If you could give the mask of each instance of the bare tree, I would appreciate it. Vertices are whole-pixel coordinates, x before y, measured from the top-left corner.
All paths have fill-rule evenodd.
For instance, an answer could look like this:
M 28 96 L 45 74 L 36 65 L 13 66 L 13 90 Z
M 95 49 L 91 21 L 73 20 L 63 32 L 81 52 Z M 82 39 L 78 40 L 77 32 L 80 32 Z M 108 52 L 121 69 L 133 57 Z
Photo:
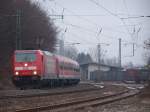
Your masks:
M 118 61 L 119 60 L 115 57 L 111 58 L 109 58 L 108 60 L 108 58 L 104 60 L 104 64 L 114 66 L 119 66 Z
M 82 52 L 83 53 L 79 53 L 77 59 L 77 61 L 81 64 L 89 63 L 93 62 L 93 61 L 90 55 L 88 54 L 86 54 Z
M 89 52 L 90 50 L 89 55 L 93 58 L 91 59 L 95 62 L 98 62 L 98 51 L 97 47 L 93 48 L 90 48 Z M 100 49 L 100 62 L 101 64 L 105 64 L 105 57 L 106 59 L 105 54 L 107 51 L 103 49 Z
M 77 50 L 74 46 L 65 46 L 64 51 L 64 56 L 68 57 L 74 60 L 78 59 L 77 58 L 78 53 Z
M 91 59 L 95 62 L 98 62 L 98 51 L 96 47 L 94 48 L 90 48 L 89 51 L 89 55 L 93 58 Z
M 17 11 L 19 8 L 20 12 L 20 24 L 19 30 L 21 43 L 21 49 L 41 49 L 50 51 L 54 51 L 55 49 L 54 50 L 56 40 L 57 32 L 56 28 L 51 20 L 47 15 L 40 7 L 40 6 L 32 2 L 32 3 L 28 0 L 1 0 L 0 3 L 0 53 L 1 51 L 0 60 L 0 69 L 4 68 L 5 67 L 10 67 L 10 60 L 13 52 L 16 48 L 17 41 L 16 39 L 16 35 L 18 35 L 18 31 L 16 29 L 18 24 L 16 23 L 18 22 L 17 19 L 18 14 Z

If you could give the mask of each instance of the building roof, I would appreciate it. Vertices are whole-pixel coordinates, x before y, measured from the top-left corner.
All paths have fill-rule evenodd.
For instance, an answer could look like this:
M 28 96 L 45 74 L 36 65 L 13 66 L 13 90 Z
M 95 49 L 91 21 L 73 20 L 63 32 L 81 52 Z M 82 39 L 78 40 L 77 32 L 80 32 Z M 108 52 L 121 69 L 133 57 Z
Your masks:
M 104 64 L 100 64 L 95 62 L 91 62 L 87 63 L 81 63 L 80 66 L 87 66 L 91 65 L 102 66 L 113 68 L 118 68 L 119 70 L 120 67 L 108 65 Z

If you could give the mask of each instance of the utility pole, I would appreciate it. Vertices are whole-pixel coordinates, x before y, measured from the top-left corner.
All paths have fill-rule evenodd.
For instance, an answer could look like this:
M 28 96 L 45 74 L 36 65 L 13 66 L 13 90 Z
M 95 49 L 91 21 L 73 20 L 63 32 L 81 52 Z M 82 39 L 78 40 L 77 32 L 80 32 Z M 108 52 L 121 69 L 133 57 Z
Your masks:
M 100 70 L 101 58 L 101 46 L 99 42 L 97 45 L 98 55 L 97 53 L 98 63 L 98 76 L 95 77 L 98 78 L 94 81 L 98 81 L 96 80 L 100 79 Z M 90 80 L 90 76 L 88 76 L 89 78 Z
M 97 46 L 98 56 L 97 54 L 99 66 L 101 63 L 101 55 L 102 57 L 101 53 L 102 55 L 101 50 L 101 45 L 108 45 L 106 46 L 110 45 L 106 43 L 98 43 Z M 99 68 L 99 70 L 100 70 L 100 69 Z
M 20 50 L 21 48 L 22 50 L 22 45 L 21 32 L 21 15 L 22 11 L 21 10 L 22 0 L 15 0 L 16 6 L 16 49 Z
M 100 81 L 100 73 L 101 75 L 100 71 L 101 61 L 101 46 L 99 42 L 97 46 L 98 48 L 98 77 L 97 77 Z
M 60 52 L 59 50 L 60 54 L 61 55 L 65 56 L 65 52 L 64 43 L 64 36 L 67 31 L 67 27 L 61 37 L 60 44 L 60 49 L 59 47 Z
M 121 69 L 121 38 L 119 38 L 119 66 Z
M 134 54 L 135 47 L 135 43 L 133 43 L 133 57 L 135 53 Z
M 22 44 L 21 33 L 21 10 L 19 9 L 17 9 L 16 14 L 16 49 L 20 50 L 22 48 Z
M 98 43 L 97 46 L 98 55 L 97 53 L 98 61 L 98 70 L 99 76 L 98 74 L 98 79 L 100 79 L 100 73 L 101 61 L 101 55 L 102 57 L 101 53 L 102 55 L 101 50 L 101 45 L 108 45 L 110 44 L 102 43 Z M 89 75 L 88 77 L 90 77 Z
M 60 45 L 59 50 L 59 54 L 64 56 L 64 40 L 63 39 L 59 40 L 60 44 L 59 42 Z
M 100 42 L 97 46 L 98 52 L 98 56 L 97 54 L 98 58 L 99 70 L 100 70 L 101 58 L 101 47 Z

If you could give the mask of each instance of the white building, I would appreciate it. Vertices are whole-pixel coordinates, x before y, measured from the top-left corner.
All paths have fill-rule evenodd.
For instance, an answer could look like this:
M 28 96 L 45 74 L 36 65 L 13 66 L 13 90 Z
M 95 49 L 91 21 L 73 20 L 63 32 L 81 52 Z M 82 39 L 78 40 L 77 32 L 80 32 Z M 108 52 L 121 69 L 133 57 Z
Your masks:
M 80 64 L 81 72 L 81 79 L 84 80 L 90 80 L 91 74 L 92 72 L 100 70 L 100 71 L 105 72 L 114 70 L 118 70 L 120 68 L 116 67 L 107 65 L 95 63 L 86 63 L 84 64 Z

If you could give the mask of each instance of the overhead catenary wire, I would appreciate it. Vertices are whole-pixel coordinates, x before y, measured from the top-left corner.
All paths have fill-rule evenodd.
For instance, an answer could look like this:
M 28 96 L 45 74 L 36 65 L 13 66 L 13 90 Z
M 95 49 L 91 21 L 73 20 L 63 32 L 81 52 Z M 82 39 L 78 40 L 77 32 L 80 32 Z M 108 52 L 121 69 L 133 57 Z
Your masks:
M 89 20 L 85 18 L 78 16 L 74 16 L 88 22 L 89 23 L 90 23 L 97 28 L 97 24 L 93 22 L 92 22 Z M 66 8 L 60 4 L 55 1 L 55 3 L 61 7 L 66 10 L 70 13 L 76 15 L 74 12 Z M 76 27 L 78 26 L 72 25 L 70 25 Z M 85 40 L 87 40 L 86 38 Z M 80 28 L 81 28 L 81 27 L 80 26 Z
M 114 16 L 118 17 L 118 15 L 112 12 L 100 4 L 94 0 L 89 0 L 98 6 L 99 7 L 103 9 L 110 14 Z
M 122 19 L 116 14 L 112 12 L 100 4 L 94 0 L 88 0 L 95 4 L 99 7 L 103 9 L 108 13 L 113 16 L 121 20 L 121 21 L 125 27 L 129 35 L 132 37 L 132 36 L 129 30 L 126 25 L 126 24 L 123 19 Z
M 127 5 L 126 0 L 123 0 L 124 5 L 128 16 L 130 16 L 129 11 Z M 128 22 L 130 23 L 129 19 Z M 127 26 L 126 29 L 128 29 Z M 121 19 L 122 19 L 122 18 L 121 17 Z M 125 24 L 125 23 L 124 22 L 124 24 Z M 135 27 L 135 26 L 134 25 L 134 27 Z M 129 32 L 129 31 L 128 30 L 128 32 Z
M 112 12 L 103 6 L 101 5 L 95 1 L 93 0 L 89 0 L 92 1 L 97 4 L 100 7 L 106 11 L 110 14 L 118 18 L 122 21 L 123 24 L 125 24 L 123 26 L 126 27 L 127 30 L 129 35 L 130 34 L 129 29 L 127 27 L 126 23 L 124 22 L 124 20 L 122 20 L 122 18 L 119 17 L 118 15 L 120 14 L 116 14 Z M 84 15 L 82 14 L 82 15 L 76 14 L 70 10 L 71 9 L 65 8 L 65 10 L 67 10 L 67 12 L 69 12 L 70 14 L 67 15 L 67 14 L 66 15 L 64 14 L 64 16 L 74 16 L 80 18 L 80 19 L 85 20 L 85 19 L 83 19 L 83 17 L 80 17 L 80 16 L 104 16 L 104 15 Z M 87 29 L 85 29 L 82 27 L 82 28 L 76 25 L 70 24 L 72 27 L 77 27 L 81 29 L 87 30 Z M 61 3 L 61 5 L 59 3 L 56 3 L 58 5 L 64 8 Z M 93 24 L 93 21 L 92 24 L 97 27 L 97 25 L 95 25 L 95 23 Z M 127 9 L 127 5 L 125 4 Z M 130 25 L 130 26 L 134 26 L 134 25 Z M 86 21 L 88 21 L 89 22 L 86 18 Z M 91 25 L 91 22 L 90 22 Z M 95 33 L 93 32 L 93 33 Z M 55 2 L 56 2 L 56 1 Z M 125 1 L 124 2 L 125 2 Z M 128 10 L 128 9 L 127 10 Z M 128 14 L 129 15 L 129 14 Z M 99 29 L 99 28 L 98 28 Z M 89 29 L 88 29 L 89 30 Z
M 89 33 L 90 31 L 92 32 L 90 34 L 97 34 L 97 32 L 92 31 L 92 29 L 87 30 L 86 28 L 76 25 L 75 26 L 71 24 L 69 24 L 67 21 L 68 24 L 66 24 L 66 22 L 64 22 L 62 24 L 68 25 L 76 29 L 78 29 L 80 28 L 80 29 Z M 82 38 L 80 36 L 77 36 L 78 33 L 74 33 L 74 35 L 72 36 L 77 37 L 84 41 L 84 42 L 87 42 L 88 44 L 93 45 L 98 43 L 91 43 L 91 41 L 90 40 L 91 40 L 91 37 L 93 37 L 93 35 L 90 36 L 88 35 L 88 36 L 83 36 L 86 37 L 86 39 L 83 39 L 83 37 Z M 110 36 L 105 34 L 101 34 L 102 37 L 106 37 L 110 39 L 113 39 L 116 40 L 116 37 Z M 89 41 L 87 41 L 87 37 L 88 37 L 88 39 Z M 70 34 L 71 32 L 69 32 Z M 96 35 L 95 36 L 96 37 Z M 90 40 L 89 40 L 90 39 Z
M 88 19 L 81 16 L 74 16 L 84 21 L 85 22 L 86 21 L 97 28 L 98 27 L 100 26 L 96 25 L 98 24 Z M 76 13 L 75 13 L 69 9 L 64 7 L 64 6 L 55 1 L 56 4 L 65 9 L 65 10 L 71 14 L 76 15 Z
M 127 26 L 127 23 L 129 23 L 121 18 L 120 16 L 116 17 L 120 19 L 123 24 L 122 26 L 126 28 L 127 31 L 126 33 L 128 33 L 131 36 L 132 30 L 130 30 L 130 28 L 136 26 L 133 24 L 133 25 L 128 25 L 132 27 L 129 27 Z M 74 28 L 76 28 L 76 29 L 81 29 L 87 32 L 90 32 L 91 34 L 93 33 L 94 34 L 94 32 L 98 32 L 96 30 L 94 31 L 94 28 L 93 31 L 90 31 L 90 29 L 87 29 L 82 26 L 81 26 L 80 25 L 78 26 L 76 24 L 70 24 L 70 25 L 69 24 L 66 24 Z M 90 16 L 90 15 L 82 14 L 81 16 L 80 14 L 63 14 L 64 17 L 66 16 L 70 17 L 70 16 L 75 16 L 75 17 L 79 16 L 78 18 L 82 17 L 81 18 L 85 16 L 86 17 L 86 16 Z M 80 36 L 80 38 L 83 37 L 78 34 L 77 35 L 79 35 Z M 117 14 L 115 14 L 115 17 Z M 97 26 L 93 25 L 94 26 L 97 27 Z M 97 29 L 100 29 L 100 28 L 97 28 Z M 107 34 L 107 35 L 110 35 L 110 34 Z M 65 25 L 66 23 L 64 22 Z M 91 15 L 92 17 L 93 15 Z M 88 23 L 91 24 L 91 23 Z M 110 36 L 111 39 L 111 36 Z M 87 40 L 87 39 L 84 39 Z M 128 14 L 129 15 L 129 14 Z M 82 20 L 83 20 L 83 19 Z M 105 29 L 104 29 L 105 30 Z M 70 32 L 69 32 L 70 33 Z M 75 33 L 76 34 L 76 33 Z M 89 40 L 89 39 L 88 39 Z
M 72 15 L 68 15 L 68 16 L 82 16 L 82 15 L 78 15 L 68 9 L 63 7 L 62 4 L 61 7 L 63 7 L 63 9 L 65 9 L 70 12 Z M 117 16 L 117 14 L 115 14 L 105 8 L 105 7 L 101 6 L 104 9 L 111 14 L 115 16 Z M 81 27 L 80 26 L 74 25 L 73 24 L 70 24 L 72 27 L 77 27 L 81 29 Z M 60 4 L 59 3 L 56 3 L 56 0 L 55 3 L 60 6 Z M 84 30 L 88 30 L 82 27 L 82 29 L 84 29 Z M 118 33 L 124 33 L 124 32 L 118 32 Z M 85 16 L 90 16 L 90 15 L 85 15 Z M 97 31 L 92 31 L 93 33 Z M 64 15 L 64 16 L 67 16 L 67 15 Z M 124 26 L 127 26 L 127 25 L 124 25 Z M 93 2 L 94 0 L 92 0 Z M 98 5 L 100 5 L 99 3 Z M 90 31 L 90 29 L 88 29 Z M 96 3 L 96 2 L 95 2 Z M 72 13 L 73 13 L 73 14 Z M 83 16 L 84 16 L 84 15 Z
M 74 16 L 79 18 L 83 20 L 85 20 L 85 18 L 82 17 L 80 17 L 80 15 L 75 14 L 74 12 L 67 8 L 64 8 L 64 6 L 62 6 L 62 4 L 57 3 L 56 0 L 55 2 L 57 5 L 61 6 L 63 9 L 67 10 L 67 12 L 71 13 L 70 16 Z M 118 16 L 117 14 L 115 14 L 110 11 L 107 9 L 105 7 L 101 6 L 102 8 L 105 9 L 106 11 L 109 12 L 110 14 L 114 16 Z M 99 28 L 97 28 L 97 24 L 92 22 L 93 25 L 96 26 L 97 29 L 99 29 Z M 124 26 L 126 26 L 126 29 L 128 30 L 127 26 L 123 20 Z M 124 33 L 124 32 L 120 32 L 119 30 L 118 33 Z M 86 21 L 88 21 L 89 22 L 89 20 L 87 18 Z M 68 16 L 64 14 L 63 16 Z M 85 15 L 85 16 L 90 16 L 90 15 Z M 130 34 L 130 32 L 128 31 L 128 34 Z M 100 6 L 100 4 L 98 4 Z M 94 1 L 94 0 L 91 0 Z M 96 3 L 96 2 L 95 3 Z M 68 15 L 69 16 L 69 15 Z M 82 16 L 82 15 L 81 15 Z M 84 15 L 83 15 L 84 16 Z M 121 20 L 122 21 L 122 20 Z M 90 22 L 91 22 L 91 21 Z M 131 36 L 131 35 L 130 36 Z
M 64 21 L 63 24 L 68 25 L 72 27 L 81 29 L 88 32 L 96 34 L 95 33 L 97 34 L 99 31 L 99 29 L 102 29 L 100 28 L 96 31 L 92 29 L 83 27 L 84 26 L 81 26 L 67 22 Z M 124 34 L 128 34 L 127 33 L 115 30 L 105 27 L 102 27 L 104 30 L 109 31 L 120 33 Z M 110 36 L 109 35 L 109 37 L 110 37 Z
M 126 15 L 122 13 L 118 13 L 118 14 L 116 14 L 107 9 L 108 9 L 101 5 L 97 2 L 93 0 L 89 0 L 97 4 L 99 6 L 104 9 L 104 10 L 107 11 L 108 13 L 111 14 L 111 15 L 119 17 L 119 19 L 123 19 L 118 16 L 119 15 L 122 14 L 122 15 Z M 56 5 L 58 5 L 64 8 L 63 9 L 66 9 L 68 12 L 72 13 L 70 15 L 65 15 L 63 14 L 63 16 L 76 16 L 77 17 L 77 16 L 84 16 L 84 15 L 78 15 L 78 14 L 76 14 L 72 11 L 70 9 L 66 8 L 63 7 L 62 4 L 57 3 L 56 1 L 54 1 Z M 126 28 L 128 30 L 127 26 L 123 20 L 121 20 L 124 25 L 122 25 L 125 26 Z M 126 2 L 124 1 L 126 7 L 127 8 Z M 130 34 L 130 36 L 131 36 L 130 32 L 128 31 L 128 34 Z M 88 16 L 88 15 L 85 15 L 85 16 Z M 130 15 L 128 14 L 128 15 Z M 85 20 L 85 18 L 84 19 Z M 90 15 L 89 15 L 90 16 Z M 92 15 L 91 15 L 92 16 Z M 80 18 L 81 19 L 81 18 Z M 82 18 L 83 19 L 83 18 Z M 87 19 L 86 19 L 87 20 Z M 89 22 L 89 21 L 88 21 Z M 92 23 L 93 23 L 93 22 Z M 95 23 L 94 23 L 95 24 Z M 97 25 L 97 24 L 96 24 Z M 99 29 L 99 28 L 98 28 Z
M 83 27 L 77 25 L 73 25 L 65 22 L 62 23 L 65 25 L 67 25 L 72 27 L 76 29 L 80 29 L 89 33 L 90 34 L 91 34 L 90 38 L 92 35 L 92 38 L 94 33 L 96 38 L 97 31 L 96 33 L 96 31 L 92 31 L 92 29 L 87 29 Z M 102 37 L 107 37 L 107 38 L 116 40 L 116 37 L 104 34 L 102 34 L 101 33 Z

